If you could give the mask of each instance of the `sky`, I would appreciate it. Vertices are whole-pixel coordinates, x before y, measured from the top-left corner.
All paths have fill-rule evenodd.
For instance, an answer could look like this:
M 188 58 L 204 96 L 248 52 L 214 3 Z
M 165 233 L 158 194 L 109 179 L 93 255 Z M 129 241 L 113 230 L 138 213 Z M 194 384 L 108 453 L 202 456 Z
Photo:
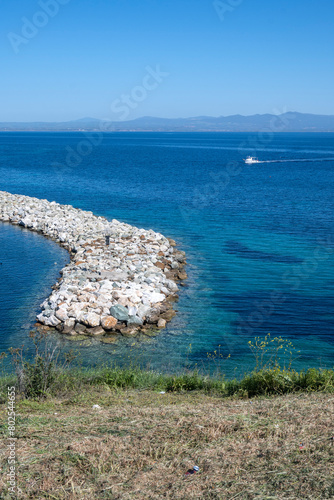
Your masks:
M 63 121 L 89 117 L 110 120 L 128 120 L 143 116 L 155 116 L 168 118 L 241 114 L 245 115 L 291 111 L 322 114 L 334 114 L 334 32 L 333 28 L 334 0 L 75 0 L 1 0 L 3 14 L 0 18 L 1 102 L 0 121 Z

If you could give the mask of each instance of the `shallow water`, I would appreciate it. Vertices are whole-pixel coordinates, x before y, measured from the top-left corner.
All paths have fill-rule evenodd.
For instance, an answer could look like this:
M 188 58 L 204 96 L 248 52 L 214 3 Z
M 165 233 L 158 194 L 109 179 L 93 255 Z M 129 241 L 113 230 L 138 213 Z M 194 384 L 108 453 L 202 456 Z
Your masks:
M 5 223 L 0 223 L 0 306 L 1 328 L 1 351 L 12 346 L 17 347 L 25 343 L 27 333 L 35 322 L 35 317 L 41 303 L 50 292 L 50 287 L 59 277 L 59 269 L 69 261 L 69 254 L 52 241 L 42 236 L 23 228 Z
M 231 358 L 221 363 L 226 373 L 240 372 L 253 366 L 253 358 L 247 343 L 258 335 L 281 336 L 291 340 L 299 352 L 295 367 L 334 366 L 334 235 L 333 210 L 334 162 L 317 160 L 334 155 L 333 134 L 278 134 L 267 144 L 258 134 L 181 133 L 129 133 L 105 134 L 100 145 L 91 146 L 82 133 L 1 133 L 0 138 L 0 189 L 68 204 L 145 228 L 151 228 L 173 238 L 187 254 L 189 279 L 181 289 L 177 316 L 158 337 L 135 340 L 121 339 L 116 345 L 101 345 L 95 340 L 75 345 L 81 350 L 85 364 L 92 364 L 116 358 L 122 362 L 134 359 L 158 369 L 175 369 L 186 365 L 212 369 L 222 361 L 217 358 L 214 363 L 209 355 L 219 348 L 224 357 L 231 353 Z M 0 334 L 2 348 L 21 342 L 31 327 L 38 305 L 47 295 L 68 256 L 53 243 L 16 227 L 0 224 L 1 246 L 0 304 L 2 319 Z M 315 161 L 258 164 L 246 166 L 242 160 L 247 154 L 257 155 L 260 160 L 313 159 Z M 73 342 L 61 337 L 62 349 L 73 347 Z M 10 268 L 11 287 L 6 277 Z M 89 140 L 99 141 L 96 135 Z

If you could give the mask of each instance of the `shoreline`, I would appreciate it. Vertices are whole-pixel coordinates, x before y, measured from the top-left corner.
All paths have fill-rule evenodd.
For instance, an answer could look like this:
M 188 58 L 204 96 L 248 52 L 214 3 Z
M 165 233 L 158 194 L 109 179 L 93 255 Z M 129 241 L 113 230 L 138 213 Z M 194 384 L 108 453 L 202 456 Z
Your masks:
M 173 309 L 173 304 L 178 298 L 178 287 L 176 283 L 187 278 L 184 268 L 186 264 L 185 253 L 177 250 L 175 241 L 151 230 L 144 230 L 116 220 L 109 221 L 105 218 L 69 205 L 63 205 L 22 195 L 14 195 L 0 190 L 0 221 L 22 226 L 52 239 L 69 252 L 70 262 L 60 271 L 61 277 L 52 287 L 53 291 L 41 305 L 42 312 L 37 315 L 37 326 L 45 330 L 55 329 L 66 335 L 85 335 L 96 336 L 104 343 L 114 342 L 118 335 L 129 337 L 135 336 L 140 332 L 149 334 L 152 329 L 164 328 L 176 313 Z

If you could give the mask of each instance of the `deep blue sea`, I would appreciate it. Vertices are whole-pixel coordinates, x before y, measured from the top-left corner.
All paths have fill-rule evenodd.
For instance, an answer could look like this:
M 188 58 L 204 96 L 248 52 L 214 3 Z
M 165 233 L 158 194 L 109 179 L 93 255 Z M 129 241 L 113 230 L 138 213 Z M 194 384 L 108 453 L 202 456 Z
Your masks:
M 314 366 L 333 367 L 334 360 L 334 134 L 278 134 L 265 138 L 260 134 L 224 133 L 109 133 L 101 137 L 79 133 L 0 133 L 0 190 L 57 201 L 141 227 L 150 228 L 176 240 L 179 248 L 187 253 L 189 279 L 180 291 L 176 316 L 158 336 L 144 340 L 121 338 L 115 345 L 103 345 L 94 339 L 76 343 L 56 334 L 62 349 L 78 348 L 85 366 L 115 359 L 124 364 L 132 359 L 156 369 L 174 370 L 187 366 L 209 369 L 219 363 L 228 374 L 245 371 L 255 364 L 247 342 L 268 334 L 289 339 L 300 353 L 293 365 L 298 369 Z M 48 296 L 60 270 L 68 260 L 67 253 L 50 240 L 20 228 L 0 223 L 0 350 L 30 343 L 27 339 L 40 303 Z M 259 159 L 276 162 L 245 165 L 243 161 L 247 154 L 257 155 Z M 216 350 L 230 359 L 211 362 Z

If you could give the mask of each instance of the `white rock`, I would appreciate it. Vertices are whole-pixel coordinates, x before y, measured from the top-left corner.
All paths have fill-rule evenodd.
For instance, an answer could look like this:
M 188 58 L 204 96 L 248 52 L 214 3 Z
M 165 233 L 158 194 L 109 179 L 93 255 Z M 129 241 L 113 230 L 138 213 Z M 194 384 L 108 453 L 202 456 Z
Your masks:
M 129 310 L 129 315 L 131 316 L 135 316 L 137 313 L 137 307 L 133 306 L 131 306 L 127 309 Z
M 166 280 L 166 287 L 172 292 L 176 292 L 178 291 L 178 287 L 176 283 L 171 280 Z
M 100 317 L 98 314 L 91 312 L 93 313 L 90 313 L 84 314 L 80 316 L 81 320 L 81 322 L 90 327 L 95 327 L 100 325 Z
M 150 305 L 146 305 L 142 304 L 138 307 L 137 314 L 140 318 L 145 318 L 147 314 L 150 310 L 151 309 Z
M 64 307 L 60 307 L 55 313 L 56 318 L 63 322 L 65 322 L 68 318 L 67 309 Z
M 44 319 L 43 323 L 48 326 L 53 327 L 54 327 L 60 324 L 62 322 L 58 319 L 53 315 L 52 315 L 49 317 Z
M 88 304 L 83 302 L 78 302 L 80 303 L 72 303 L 70 308 L 68 310 L 68 316 L 70 317 L 77 318 L 82 311 L 82 310 L 86 308 Z
M 149 297 L 151 303 L 154 304 L 160 302 L 162 302 L 166 298 L 164 294 L 159 293 L 155 292 L 153 292 Z

